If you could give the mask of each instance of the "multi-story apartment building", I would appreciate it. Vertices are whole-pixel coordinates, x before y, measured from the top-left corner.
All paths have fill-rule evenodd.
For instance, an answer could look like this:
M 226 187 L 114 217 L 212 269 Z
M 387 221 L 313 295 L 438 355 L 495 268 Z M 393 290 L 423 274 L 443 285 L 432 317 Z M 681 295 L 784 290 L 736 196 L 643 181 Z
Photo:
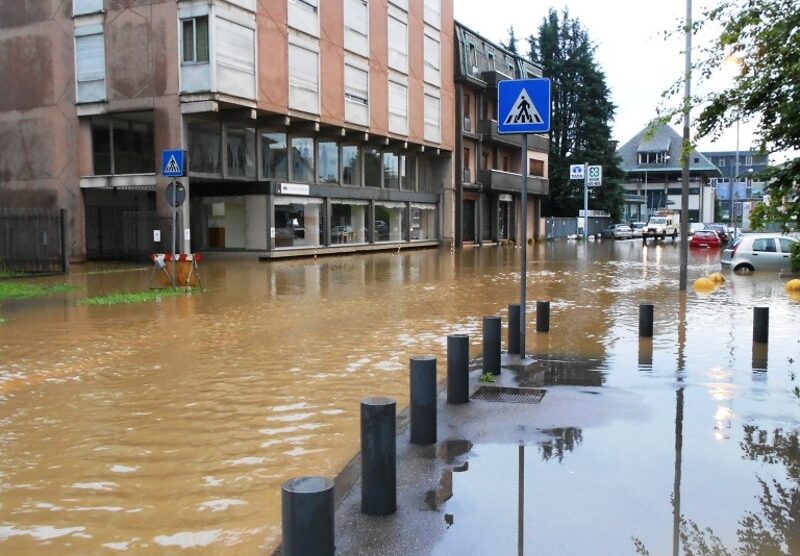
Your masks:
M 717 203 L 717 220 L 731 222 L 731 207 L 734 207 L 734 218 L 739 219 L 740 223 L 749 224 L 748 214 L 752 207 L 763 199 L 767 183 L 759 178 L 759 173 L 769 166 L 769 155 L 758 151 L 748 150 L 746 151 L 715 151 L 702 153 L 721 171 L 722 177 L 710 180 L 715 187 Z M 731 201 L 731 191 L 733 191 L 733 205 Z M 739 163 L 737 175 L 737 158 Z
M 452 152 L 454 148 L 453 0 L 103 0 L 44 0 L 0 3 L 0 65 L 7 80 L 0 98 L 0 206 L 67 208 L 70 219 L 72 255 L 76 258 L 104 258 L 156 249 L 169 250 L 169 241 L 154 244 L 152 230 L 160 227 L 162 240 L 169 238 L 165 189 L 171 180 L 160 175 L 161 150 L 178 148 L 188 151 L 187 201 L 182 209 L 184 250 L 242 250 L 272 257 L 341 250 L 372 250 L 387 247 L 433 245 L 453 237 Z
M 537 78 L 542 76 L 541 69 L 526 60 L 487 40 L 460 23 L 455 23 L 456 56 L 455 72 L 456 124 L 455 175 L 456 198 L 456 244 L 494 242 L 522 238 L 520 212 L 522 172 L 527 172 L 529 215 L 527 238 L 542 234 L 541 199 L 549 193 L 548 174 L 548 138 L 543 135 L 529 135 L 527 156 L 522 155 L 522 139 L 520 135 L 499 135 L 497 129 L 497 84 L 500 80 Z

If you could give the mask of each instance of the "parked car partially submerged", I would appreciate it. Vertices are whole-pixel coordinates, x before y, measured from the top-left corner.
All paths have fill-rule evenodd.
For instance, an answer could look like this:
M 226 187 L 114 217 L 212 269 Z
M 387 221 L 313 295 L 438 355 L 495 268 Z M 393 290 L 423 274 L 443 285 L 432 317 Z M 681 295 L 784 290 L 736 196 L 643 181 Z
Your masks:
M 628 225 L 622 224 L 612 224 L 602 231 L 601 235 L 603 238 L 620 239 L 629 239 L 633 237 L 633 231 Z
M 715 231 L 720 238 L 723 243 L 727 243 L 731 239 L 731 235 L 730 230 L 726 225 L 717 223 L 705 223 L 705 229 Z
M 633 222 L 631 227 L 633 233 L 632 237 L 637 238 L 643 238 L 643 231 L 647 224 L 646 222 Z
M 690 247 L 695 248 L 699 248 L 703 247 L 708 248 L 717 248 L 721 246 L 722 242 L 717 233 L 712 230 L 698 230 L 694 232 L 690 241 Z
M 741 236 L 730 245 L 724 249 L 721 261 L 723 267 L 732 268 L 734 272 L 742 274 L 749 274 L 756 271 L 772 271 L 789 270 L 791 266 L 790 257 L 792 247 L 799 240 L 778 234 L 754 234 Z

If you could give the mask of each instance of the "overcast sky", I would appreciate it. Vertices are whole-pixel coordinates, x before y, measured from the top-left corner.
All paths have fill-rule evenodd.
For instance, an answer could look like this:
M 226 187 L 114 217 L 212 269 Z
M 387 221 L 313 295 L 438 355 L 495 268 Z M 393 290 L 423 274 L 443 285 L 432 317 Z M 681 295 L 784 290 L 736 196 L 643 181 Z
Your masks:
M 560 11 L 567 6 L 572 17 L 578 17 L 597 46 L 596 57 L 605 72 L 617 109 L 613 130 L 614 138 L 623 144 L 644 127 L 654 116 L 662 93 L 674 80 L 682 75 L 684 65 L 682 37 L 665 40 L 663 31 L 676 27 L 685 16 L 686 3 L 682 0 L 651 1 L 645 0 L 617 0 L 604 2 L 596 0 L 577 0 L 545 2 L 526 0 L 454 0 L 455 19 L 495 42 L 506 40 L 508 27 L 513 24 L 517 38 L 522 39 L 534 34 L 550 6 Z M 701 150 L 736 150 L 735 130 L 731 130 L 714 143 L 704 139 L 699 144 Z M 749 125 L 743 124 L 741 128 L 740 149 L 748 149 L 752 138 Z M 694 17 L 699 17 L 702 6 L 708 4 L 710 0 L 695 0 Z M 517 45 L 521 52 L 528 53 L 528 41 L 520 40 Z M 681 133 L 681 125 L 673 125 Z

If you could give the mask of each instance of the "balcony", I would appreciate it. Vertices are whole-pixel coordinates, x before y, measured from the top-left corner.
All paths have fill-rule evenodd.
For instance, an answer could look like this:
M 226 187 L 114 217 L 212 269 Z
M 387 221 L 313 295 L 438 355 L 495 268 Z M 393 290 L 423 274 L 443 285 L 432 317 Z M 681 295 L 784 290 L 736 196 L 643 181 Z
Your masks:
M 521 175 L 517 173 L 483 169 L 478 171 L 478 180 L 483 186 L 485 190 L 508 192 L 521 192 Z M 549 192 L 549 180 L 542 177 L 528 176 L 528 190 L 529 194 L 540 195 L 547 195 Z
M 521 134 L 506 135 L 498 133 L 498 122 L 495 120 L 479 120 L 477 123 L 477 132 L 483 136 L 484 140 L 492 141 L 501 145 L 519 148 L 521 149 L 522 145 L 522 138 Z M 528 134 L 528 149 L 531 150 L 545 153 L 549 151 L 549 141 L 547 135 L 532 134 Z
M 487 83 L 491 87 L 497 87 L 498 81 L 509 80 L 514 79 L 512 72 L 507 69 L 502 70 L 494 69 L 488 69 L 490 70 L 483 71 L 481 75 L 481 79 Z

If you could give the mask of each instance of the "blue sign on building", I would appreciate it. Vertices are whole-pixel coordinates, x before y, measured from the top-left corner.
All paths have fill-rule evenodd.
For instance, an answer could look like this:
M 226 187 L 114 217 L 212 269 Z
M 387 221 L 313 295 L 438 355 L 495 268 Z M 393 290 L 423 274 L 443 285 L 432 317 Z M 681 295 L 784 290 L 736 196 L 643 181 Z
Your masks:
M 503 134 L 528 133 L 546 133 L 550 131 L 551 84 L 549 79 L 538 79 L 514 80 L 499 81 L 498 86 L 498 133 Z
M 186 174 L 185 161 L 185 151 L 181 150 L 164 150 L 162 154 L 162 175 L 166 177 L 182 177 Z

